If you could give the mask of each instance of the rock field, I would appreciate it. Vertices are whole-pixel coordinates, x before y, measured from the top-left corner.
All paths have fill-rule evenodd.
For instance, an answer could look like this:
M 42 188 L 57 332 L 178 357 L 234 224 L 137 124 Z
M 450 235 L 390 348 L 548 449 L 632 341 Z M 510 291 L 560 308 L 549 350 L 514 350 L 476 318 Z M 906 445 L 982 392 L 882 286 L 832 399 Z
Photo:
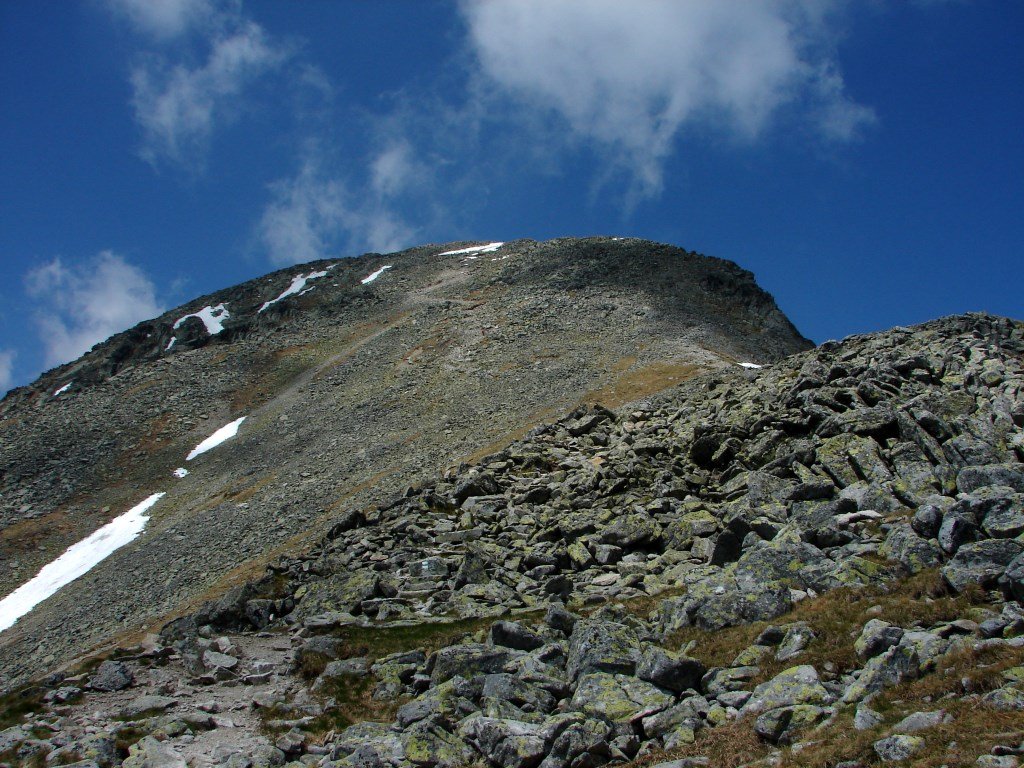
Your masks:
M 74 543 L 156 492 L 167 493 L 153 508 L 144 534 L 0 634 L 0 690 L 60 667 L 90 649 L 125 643 L 259 573 L 282 552 L 297 552 L 326 534 L 341 509 L 374 504 L 465 459 L 505 445 L 535 425 L 590 401 L 616 406 L 704 372 L 746 361 L 765 363 L 810 347 L 747 272 L 728 262 L 639 239 L 596 238 L 509 242 L 489 251 L 458 243 L 300 265 L 203 297 L 121 334 L 0 400 L 0 594 L 7 594 Z M 216 429 L 245 416 L 237 437 L 190 462 L 185 457 Z
M 3 699 L 0 763 L 129 768 L 300 766 L 363 768 L 591 768 L 612 763 L 660 766 L 1019 766 L 1024 755 L 1024 324 L 978 313 L 828 343 L 760 368 L 722 367 L 615 410 L 586 404 L 486 456 L 422 479 L 385 501 L 339 505 L 316 545 L 276 557 L 260 575 L 164 625 L 158 633 L 14 689 Z

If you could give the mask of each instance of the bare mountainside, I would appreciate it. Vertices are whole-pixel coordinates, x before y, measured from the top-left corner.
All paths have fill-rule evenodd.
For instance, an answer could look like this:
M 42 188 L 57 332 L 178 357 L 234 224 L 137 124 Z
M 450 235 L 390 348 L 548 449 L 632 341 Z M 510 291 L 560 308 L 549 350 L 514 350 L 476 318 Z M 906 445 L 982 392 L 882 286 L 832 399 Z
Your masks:
M 254 575 L 278 554 L 316 540 L 339 510 L 383 499 L 461 460 L 493 450 L 582 402 L 613 406 L 645 397 L 708 370 L 771 361 L 810 347 L 748 272 L 729 262 L 646 241 L 611 237 L 481 245 L 458 243 L 300 265 L 198 299 L 104 342 L 79 359 L 8 395 L 0 404 L 0 592 L 6 595 L 72 544 L 152 494 L 164 492 L 143 535 L 43 603 L 0 636 L 0 668 L 8 678 L 51 668 L 85 650 L 156 624 Z M 186 463 L 188 452 L 220 427 L 246 417 L 233 440 Z

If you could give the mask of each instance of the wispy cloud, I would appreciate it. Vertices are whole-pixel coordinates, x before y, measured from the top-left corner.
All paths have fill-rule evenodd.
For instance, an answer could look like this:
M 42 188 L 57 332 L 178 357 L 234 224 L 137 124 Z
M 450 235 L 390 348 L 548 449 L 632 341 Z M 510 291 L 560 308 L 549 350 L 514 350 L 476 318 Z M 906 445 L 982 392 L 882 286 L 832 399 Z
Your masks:
M 233 119 L 240 107 L 240 99 L 246 87 L 263 74 L 279 65 L 287 56 L 285 50 L 273 44 L 258 24 L 247 22 L 232 32 L 209 41 L 209 54 L 203 64 L 193 67 L 183 64 L 170 64 L 164 55 L 151 55 L 133 69 L 131 76 L 135 116 L 144 133 L 141 155 L 154 165 L 166 159 L 190 167 L 201 165 L 210 138 L 217 127 Z
M 245 106 L 247 93 L 260 78 L 278 67 L 290 57 L 290 48 L 267 33 L 261 26 L 244 15 L 240 3 L 229 0 L 107 0 L 114 15 L 126 19 L 135 30 L 156 44 L 143 48 L 130 70 L 134 116 L 142 131 L 141 156 L 154 165 L 165 162 L 196 170 L 203 166 L 211 139 L 217 129 L 232 122 Z
M 154 285 L 142 270 L 109 251 L 103 251 L 95 257 L 70 266 L 57 258 L 29 272 L 25 279 L 26 292 L 36 303 L 35 320 L 45 354 L 45 365 L 52 366 L 75 359 L 97 343 L 141 321 L 161 314 L 163 309 L 157 300 Z
M 692 133 L 712 132 L 742 141 L 756 141 L 782 112 L 790 110 L 828 141 L 850 141 L 875 117 L 870 109 L 850 100 L 828 44 L 828 7 L 835 3 L 811 3 L 806 0 L 677 2 L 673 0 L 559 0 L 463 0 L 460 4 L 478 73 L 492 88 L 479 91 L 515 101 L 517 109 L 545 112 L 560 122 L 559 129 L 604 151 L 612 161 L 630 173 L 641 195 L 657 194 L 661 188 L 664 161 L 675 151 L 680 138 Z
M 13 382 L 13 366 L 16 353 L 14 350 L 0 350 L 0 396 L 9 390 Z
M 107 4 L 114 14 L 125 19 L 138 31 L 164 41 L 173 39 L 187 32 L 194 27 L 209 24 L 218 12 L 217 4 L 211 0 L 107 0 Z
M 326 155 L 316 149 L 307 149 L 305 161 L 294 177 L 277 181 L 271 185 L 272 198 L 264 210 L 258 225 L 258 237 L 270 260 L 276 265 L 286 265 L 330 257 L 341 252 L 348 255 L 365 250 L 384 252 L 397 250 L 412 243 L 416 232 L 397 212 L 393 204 L 395 197 L 417 182 L 420 167 L 410 155 L 412 149 L 402 146 L 389 146 L 370 160 L 370 179 L 361 181 L 343 177 L 337 170 L 333 172 Z

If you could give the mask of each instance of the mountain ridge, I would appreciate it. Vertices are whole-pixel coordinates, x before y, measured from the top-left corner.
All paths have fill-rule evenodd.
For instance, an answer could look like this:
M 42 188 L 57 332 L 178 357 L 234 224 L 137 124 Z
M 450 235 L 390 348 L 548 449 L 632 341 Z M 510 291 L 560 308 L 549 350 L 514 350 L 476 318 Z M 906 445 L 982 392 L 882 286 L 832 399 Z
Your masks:
M 747 271 L 725 261 L 638 239 L 564 238 L 544 243 L 517 241 L 488 248 L 465 243 L 421 247 L 390 255 L 298 265 L 197 299 L 102 343 L 78 361 L 50 372 L 0 402 L 0 425 L 5 439 L 0 456 L 0 554 L 8 565 L 1 587 L 8 592 L 59 551 L 157 490 L 166 490 L 142 538 L 54 596 L 0 639 L 0 644 L 35 648 L 38 658 L 65 658 L 70 646 L 60 635 L 71 619 L 85 647 L 148 622 L 213 589 L 235 570 L 320 529 L 340 504 L 372 502 L 491 445 L 506 442 L 539 421 L 591 398 L 612 405 L 640 398 L 700 372 L 750 359 L 761 363 L 808 346 Z M 215 429 L 244 415 L 248 419 L 230 445 L 197 459 L 184 479 L 171 478 L 188 452 Z M 230 312 L 222 333 L 210 334 L 202 319 L 183 317 L 222 305 Z M 328 271 L 309 286 L 259 312 L 288 289 L 296 276 Z M 367 285 L 361 281 L 387 265 L 392 267 Z

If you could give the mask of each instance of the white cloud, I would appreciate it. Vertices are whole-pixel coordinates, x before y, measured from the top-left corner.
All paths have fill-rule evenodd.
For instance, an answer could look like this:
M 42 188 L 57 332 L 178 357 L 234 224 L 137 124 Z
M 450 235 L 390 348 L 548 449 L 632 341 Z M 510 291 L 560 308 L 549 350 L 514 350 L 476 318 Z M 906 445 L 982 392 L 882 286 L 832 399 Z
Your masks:
M 156 298 L 153 284 L 141 270 L 110 251 L 104 251 L 94 258 L 68 267 L 59 257 L 31 271 L 25 279 L 27 293 L 37 302 L 36 322 L 45 351 L 45 365 L 52 366 L 75 359 L 87 351 L 95 344 L 146 319 L 158 316 L 163 310 Z
M 200 163 L 207 144 L 216 127 L 231 119 L 240 106 L 240 98 L 244 90 L 261 75 L 279 65 L 287 56 L 286 51 L 269 40 L 261 27 L 253 22 L 243 22 L 229 34 L 218 35 L 211 40 L 208 57 L 202 65 L 193 67 L 181 63 L 171 66 L 163 56 L 150 56 L 132 70 L 133 103 L 136 119 L 144 131 L 142 155 L 152 163 L 165 159 L 191 166 Z
M 215 4 L 210 0 L 107 0 L 108 5 L 113 13 L 124 18 L 140 32 L 162 40 L 168 40 L 180 36 L 193 27 L 208 24 L 215 18 L 217 10 Z
M 0 350 L 0 396 L 8 390 L 9 390 L 13 382 L 13 364 L 16 352 L 12 350 Z
M 743 141 L 756 140 L 785 108 L 797 109 L 827 140 L 849 140 L 874 117 L 870 109 L 850 102 L 828 44 L 828 8 L 836 3 L 805 0 L 635 0 L 629 3 L 613 0 L 462 0 L 460 8 L 467 24 L 471 46 L 483 78 L 492 88 L 492 98 L 513 96 L 520 105 L 554 114 L 569 128 L 572 136 L 613 152 L 613 162 L 629 169 L 640 194 L 656 194 L 662 186 L 662 164 L 688 129 L 714 132 Z
M 390 252 L 410 245 L 416 233 L 395 210 L 394 197 L 419 182 L 420 166 L 413 158 L 409 147 L 389 146 L 370 161 L 370 180 L 361 185 L 332 176 L 322 155 L 316 151 L 307 151 L 307 158 L 295 177 L 274 183 L 271 187 L 273 198 L 264 211 L 258 225 L 258 236 L 271 261 L 280 266 L 326 258 L 339 251 L 352 252 L 367 251 Z

